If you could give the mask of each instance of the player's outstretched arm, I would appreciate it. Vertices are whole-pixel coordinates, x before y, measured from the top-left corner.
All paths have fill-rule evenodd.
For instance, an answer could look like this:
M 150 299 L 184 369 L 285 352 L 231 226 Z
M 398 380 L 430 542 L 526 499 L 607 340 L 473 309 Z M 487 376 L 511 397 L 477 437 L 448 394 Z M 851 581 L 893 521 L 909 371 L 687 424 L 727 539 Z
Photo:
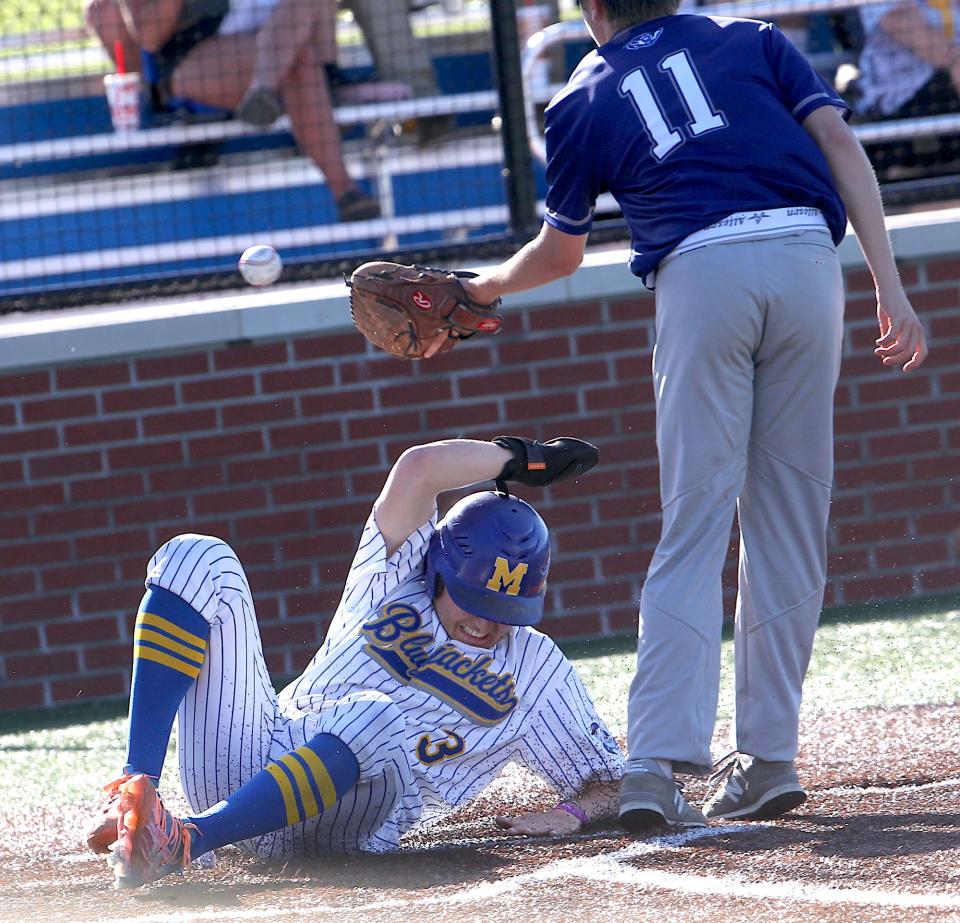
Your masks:
M 495 824 L 507 833 L 528 836 L 561 836 L 574 834 L 587 823 L 609 819 L 617 815 L 618 807 L 619 781 L 613 782 L 589 782 L 575 799 L 542 812 L 531 812 L 516 816 L 498 816 L 494 818 Z
M 903 290 L 886 230 L 881 198 L 872 167 L 859 141 L 833 106 L 824 106 L 817 109 L 805 119 L 803 126 L 817 143 L 826 158 L 875 282 L 880 333 L 875 352 L 884 365 L 898 365 L 906 372 L 918 368 L 928 353 L 923 327 Z

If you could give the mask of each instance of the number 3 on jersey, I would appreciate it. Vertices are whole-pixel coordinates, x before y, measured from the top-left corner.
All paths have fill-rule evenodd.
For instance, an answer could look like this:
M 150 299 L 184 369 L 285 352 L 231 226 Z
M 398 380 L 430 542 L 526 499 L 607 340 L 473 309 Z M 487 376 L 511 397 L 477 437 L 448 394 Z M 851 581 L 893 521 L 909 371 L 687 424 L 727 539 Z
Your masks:
M 697 71 L 687 52 L 683 50 L 664 57 L 658 64 L 660 71 L 668 73 L 691 118 L 686 127 L 693 137 L 724 127 L 728 124 L 723 113 L 714 110 Z M 644 68 L 639 67 L 625 75 L 618 86 L 622 96 L 629 96 L 653 143 L 651 153 L 659 162 L 684 141 L 683 132 L 670 127 L 666 120 L 663 108 L 650 83 Z

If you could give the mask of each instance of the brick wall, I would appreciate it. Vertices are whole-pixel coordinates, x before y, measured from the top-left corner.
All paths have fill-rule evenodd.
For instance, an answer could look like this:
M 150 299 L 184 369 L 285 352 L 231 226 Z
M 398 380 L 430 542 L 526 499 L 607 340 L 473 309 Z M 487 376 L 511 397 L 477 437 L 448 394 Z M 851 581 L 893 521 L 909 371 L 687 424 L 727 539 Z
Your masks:
M 389 465 L 410 443 L 454 434 L 486 438 L 508 431 L 544 437 L 573 432 L 602 446 L 602 465 L 579 484 L 561 484 L 536 499 L 556 538 L 546 629 L 561 639 L 634 631 L 637 597 L 660 528 L 650 358 L 653 334 L 652 299 L 641 298 L 540 309 L 510 316 L 507 332 L 424 364 L 406 364 L 366 351 L 354 332 L 136 356 L 126 360 L 28 370 L 0 377 L 0 706 L 6 709 L 123 696 L 127 688 L 132 616 L 140 599 L 145 560 L 162 541 L 181 531 L 211 532 L 233 542 L 249 572 L 271 670 L 286 675 L 303 666 L 321 639 L 366 513 Z M 870 351 L 876 334 L 869 277 L 862 271 L 849 272 L 846 356 L 837 398 L 836 476 L 828 605 L 960 591 L 960 258 L 908 264 L 904 278 L 932 336 L 934 353 L 920 372 L 908 377 L 883 369 Z

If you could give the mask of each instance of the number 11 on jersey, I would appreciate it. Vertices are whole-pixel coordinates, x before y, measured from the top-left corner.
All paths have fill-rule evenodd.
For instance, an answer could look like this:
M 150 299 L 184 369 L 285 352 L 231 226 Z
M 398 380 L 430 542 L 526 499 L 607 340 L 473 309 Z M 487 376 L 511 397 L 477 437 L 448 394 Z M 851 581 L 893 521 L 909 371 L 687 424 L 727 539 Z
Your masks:
M 683 49 L 665 57 L 657 64 L 660 70 L 669 74 L 691 118 L 686 127 L 693 137 L 727 126 L 723 113 L 714 110 L 697 71 L 687 52 Z M 683 131 L 670 127 L 666 120 L 662 105 L 650 83 L 644 68 L 639 67 L 625 75 L 618 86 L 622 96 L 629 96 L 653 143 L 651 154 L 658 160 L 662 160 L 684 140 Z

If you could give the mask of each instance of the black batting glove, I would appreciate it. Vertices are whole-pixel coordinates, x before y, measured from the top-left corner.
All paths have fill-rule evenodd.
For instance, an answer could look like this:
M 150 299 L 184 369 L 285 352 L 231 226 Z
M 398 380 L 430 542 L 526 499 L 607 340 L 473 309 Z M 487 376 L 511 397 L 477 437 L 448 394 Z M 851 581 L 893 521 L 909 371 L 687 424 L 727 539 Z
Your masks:
M 578 476 L 590 470 L 599 460 L 599 449 L 586 441 L 571 437 L 558 437 L 544 443 L 523 437 L 513 436 L 497 436 L 492 442 L 510 451 L 513 458 L 507 462 L 496 481 L 515 481 L 532 486 L 542 487 L 565 478 Z

